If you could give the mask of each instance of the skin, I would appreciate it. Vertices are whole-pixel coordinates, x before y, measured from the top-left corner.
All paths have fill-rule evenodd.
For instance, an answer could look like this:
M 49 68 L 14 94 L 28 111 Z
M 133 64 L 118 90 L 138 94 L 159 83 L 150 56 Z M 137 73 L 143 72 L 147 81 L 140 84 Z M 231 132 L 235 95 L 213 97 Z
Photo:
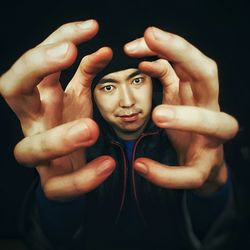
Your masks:
M 92 119 L 91 81 L 100 70 L 105 67 L 112 57 L 112 52 L 110 48 L 102 48 L 96 52 L 83 58 L 75 74 L 64 91 L 59 81 L 60 72 L 74 63 L 77 55 L 76 45 L 92 38 L 98 31 L 98 24 L 94 19 L 82 22 L 74 22 L 63 25 L 36 47 L 23 54 L 6 73 L 1 76 L 0 83 L 0 92 L 19 119 L 25 138 L 16 145 L 14 152 L 17 161 L 24 165 L 31 166 L 36 166 L 46 196 L 50 199 L 66 199 L 86 193 L 100 185 L 112 172 L 115 167 L 115 161 L 109 156 L 102 156 L 86 164 L 85 148 L 94 144 L 99 134 L 98 126 Z
M 95 101 L 100 112 L 104 119 L 112 126 L 119 137 L 125 140 L 129 140 L 136 139 L 143 131 L 150 117 L 152 105 L 152 81 L 150 77 L 138 71 L 138 69 L 128 69 L 105 75 L 94 89 L 94 95 Z
M 14 153 L 16 158 L 22 165 L 35 166 L 40 176 L 42 185 L 46 196 L 51 199 L 65 199 L 81 195 L 99 186 L 111 174 L 115 167 L 115 161 L 110 156 L 102 156 L 86 164 L 85 157 L 85 148 L 93 145 L 98 137 L 99 131 L 98 126 L 92 119 L 91 81 L 100 70 L 105 67 L 112 58 L 112 49 L 105 47 L 96 52 L 83 58 L 75 74 L 64 91 L 61 86 L 59 80 L 60 72 L 73 64 L 77 55 L 76 45 L 91 39 L 98 31 L 98 23 L 94 20 L 69 23 L 62 26 L 36 47 L 24 53 L 0 79 L 0 93 L 10 107 L 15 113 L 20 121 L 24 137 L 16 146 Z M 125 51 L 131 56 L 137 56 L 158 55 L 160 59 L 154 62 L 143 62 L 138 66 L 142 73 L 160 78 L 163 85 L 164 93 L 163 104 L 155 108 L 152 117 L 157 126 L 163 127 L 170 138 L 178 153 L 180 166 L 174 168 L 162 165 L 149 159 L 143 158 L 137 159 L 134 165 L 135 169 L 147 179 L 157 185 L 168 188 L 195 188 L 205 195 L 213 192 L 226 181 L 227 173 L 224 161 L 222 143 L 234 137 L 238 130 L 237 121 L 231 116 L 220 111 L 218 101 L 218 78 L 216 64 L 181 37 L 166 32 L 150 26 L 145 32 L 143 37 L 131 42 L 125 46 Z M 172 63 L 172 68 L 168 61 Z
M 143 62 L 139 65 L 139 69 L 143 72 L 160 79 L 163 86 L 163 103 L 154 110 L 152 116 L 153 120 L 157 126 L 164 128 L 166 133 L 171 140 L 177 152 L 180 166 L 173 168 L 145 158 L 137 159 L 135 163 L 135 169 L 147 179 L 157 185 L 168 188 L 174 188 L 195 189 L 202 195 L 209 195 L 214 192 L 227 181 L 227 170 L 223 153 L 223 143 L 235 136 L 238 130 L 238 123 L 233 117 L 220 111 L 218 100 L 219 90 L 218 72 L 216 63 L 184 39 L 174 34 L 159 29 L 155 27 L 150 27 L 146 29 L 143 37 L 127 43 L 124 47 L 126 53 L 131 56 L 137 57 L 157 55 L 159 59 L 153 62 Z

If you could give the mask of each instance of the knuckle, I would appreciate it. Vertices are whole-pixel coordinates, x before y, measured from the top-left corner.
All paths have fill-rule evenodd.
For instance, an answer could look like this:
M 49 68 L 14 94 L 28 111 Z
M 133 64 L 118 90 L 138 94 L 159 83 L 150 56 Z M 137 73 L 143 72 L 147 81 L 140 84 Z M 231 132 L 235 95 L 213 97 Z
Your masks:
M 58 28 L 59 33 L 60 32 L 61 32 L 67 29 L 68 29 L 68 25 L 70 24 L 66 23 L 62 25 Z
M 11 100 L 14 100 L 19 93 L 18 89 L 14 88 L 11 86 L 6 86 L 8 83 L 6 85 L 2 86 L 1 86 L 0 90 L 1 94 L 6 100 L 7 102 Z
M 31 64 L 32 66 L 34 62 L 33 62 L 34 60 L 33 59 L 34 49 L 30 49 L 24 53 L 21 57 L 20 59 L 21 65 L 23 65 L 24 68 L 27 68 L 31 66 Z
M 67 23 L 62 25 L 58 28 L 57 32 L 58 30 L 58 33 L 63 35 L 64 34 L 71 34 L 72 32 L 72 23 Z
M 84 186 L 82 182 L 77 181 L 77 178 L 73 178 L 72 180 L 72 184 L 73 188 L 75 194 L 83 194 L 84 192 Z
M 49 183 L 47 181 L 42 188 L 43 188 L 43 191 L 46 198 L 50 200 L 54 200 L 55 198 L 53 194 L 53 191 L 50 187 Z
M 32 150 L 29 150 L 29 149 L 25 147 L 25 142 L 26 138 L 25 138 L 19 142 L 15 146 L 13 152 L 13 154 L 15 158 L 18 163 L 19 164 L 23 166 L 30 167 L 34 167 L 34 165 L 36 165 L 35 159 L 34 159 Z
M 52 200 L 57 200 L 61 198 L 62 196 L 62 192 L 61 188 L 58 188 L 58 187 L 55 180 L 56 177 L 54 177 L 47 179 L 42 185 L 42 189 L 44 194 L 47 199 Z M 42 180 L 42 176 L 40 173 L 40 177 Z
M 218 69 L 217 64 L 213 59 L 209 58 L 207 60 L 206 67 L 204 67 L 203 77 L 206 79 L 212 79 L 210 80 L 217 79 L 218 73 Z
M 85 65 L 89 58 L 89 55 L 84 56 L 81 60 L 80 65 L 82 67 Z
M 169 35 L 169 39 L 173 40 L 173 42 L 178 50 L 183 52 L 187 51 L 191 49 L 191 45 L 183 38 L 177 35 L 170 33 Z
M 13 153 L 15 158 L 18 163 L 22 165 L 23 164 L 24 164 L 22 157 L 23 154 L 22 153 L 20 149 L 20 143 L 18 143 L 15 147 Z
M 52 151 L 51 148 L 51 144 L 47 135 L 45 134 L 41 134 L 40 136 L 39 134 L 37 140 L 41 142 L 38 143 L 40 144 L 39 149 L 36 149 L 36 151 L 40 151 L 41 155 L 39 156 L 42 158 L 46 156 L 51 155 Z
M 91 71 L 92 65 L 91 67 L 91 62 L 90 58 L 91 59 L 90 55 L 86 55 L 88 56 L 84 56 L 81 61 L 80 66 L 80 70 L 83 76 L 84 76 L 91 79 L 93 77 L 93 73 Z
M 160 69 L 161 69 L 160 75 L 160 79 L 166 79 L 169 84 L 167 85 L 170 85 L 174 83 L 178 83 L 179 82 L 179 78 L 178 77 L 175 73 L 172 67 L 168 61 L 163 59 L 159 59 L 162 60 L 162 65 Z
M 159 62 L 159 78 L 162 79 L 167 77 L 169 73 L 169 66 L 167 62 L 165 60 L 161 59 L 157 62 Z
M 158 62 L 159 66 L 161 66 L 160 69 L 161 67 L 162 75 L 164 74 L 167 74 L 170 68 L 170 65 L 167 60 L 163 59 L 159 59 Z
M 23 71 L 28 72 L 31 70 L 32 62 L 30 58 L 30 52 L 26 52 L 26 53 L 22 55 L 16 63 L 6 72 L 1 76 L 0 87 L 0 92 L 1 94 L 4 98 L 10 100 L 8 99 L 14 98 L 18 95 L 20 91 L 20 87 L 17 83 L 17 76 L 22 75 L 23 75 Z
M 194 184 L 193 182 L 195 188 L 199 188 L 203 186 L 206 180 L 206 173 L 205 175 L 204 171 L 200 170 L 197 170 L 196 175 L 196 179 L 195 177 Z
M 230 138 L 232 138 L 238 133 L 239 129 L 239 124 L 237 120 L 233 117 L 231 117 L 231 129 Z
M 234 121 L 234 125 L 232 130 L 233 132 L 233 136 L 234 136 L 238 133 L 239 129 L 239 124 L 237 120 L 235 118 Z
M 11 98 L 14 94 L 13 88 L 10 87 L 8 76 L 6 76 L 7 74 L 7 72 L 5 73 L 1 76 L 0 83 L 0 95 L 4 97 L 6 99 Z
M 43 57 L 42 50 L 39 48 L 33 48 L 24 53 L 20 59 L 19 64 L 13 69 L 17 72 L 15 73 L 19 75 L 20 71 L 25 71 L 25 76 L 27 77 L 40 74 L 41 65 L 43 65 Z

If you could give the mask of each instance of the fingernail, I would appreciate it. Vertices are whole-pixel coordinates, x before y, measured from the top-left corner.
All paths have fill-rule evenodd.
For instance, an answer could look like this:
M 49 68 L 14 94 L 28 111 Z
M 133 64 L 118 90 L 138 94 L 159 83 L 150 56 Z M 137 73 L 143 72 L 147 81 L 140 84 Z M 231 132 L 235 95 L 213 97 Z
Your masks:
M 91 139 L 91 136 L 90 131 L 87 125 L 80 123 L 82 124 L 78 124 L 74 125 L 68 130 L 67 135 L 68 138 L 76 143 L 86 142 L 87 141 Z
M 156 116 L 157 122 L 167 122 L 172 121 L 175 117 L 175 113 L 173 109 L 169 108 L 166 108 L 161 107 L 157 108 L 155 112 Z
M 75 25 L 79 26 L 77 27 L 84 30 L 88 30 L 89 29 L 93 26 L 94 22 L 94 20 L 87 20 L 89 21 L 80 22 Z
M 143 163 L 141 162 L 137 162 L 136 161 L 135 166 L 136 172 L 137 170 L 140 174 L 144 175 L 147 175 L 148 171 L 148 167 Z
M 167 38 L 167 32 L 165 32 L 155 27 L 152 27 L 153 35 L 156 40 L 161 40 L 165 41 Z
M 125 47 L 127 51 L 131 52 L 137 49 L 138 45 L 138 41 L 133 41 L 133 42 L 126 44 Z
M 96 174 L 99 176 L 105 176 L 109 174 L 113 171 L 113 168 L 110 161 L 109 160 L 105 160 L 107 161 L 102 162 L 100 166 L 96 169 Z
M 67 43 L 63 43 L 58 46 L 51 48 L 47 49 L 47 51 L 46 51 L 49 56 L 53 58 L 58 58 L 56 59 L 64 58 L 67 53 L 69 46 L 69 44 Z

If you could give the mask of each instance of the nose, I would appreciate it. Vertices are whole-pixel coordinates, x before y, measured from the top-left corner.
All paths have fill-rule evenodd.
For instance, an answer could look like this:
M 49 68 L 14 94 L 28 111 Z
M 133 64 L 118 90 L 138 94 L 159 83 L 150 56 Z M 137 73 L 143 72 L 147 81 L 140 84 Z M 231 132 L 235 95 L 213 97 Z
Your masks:
M 132 107 L 135 103 L 134 93 L 133 92 L 127 84 L 125 85 L 121 88 L 120 95 L 120 106 L 124 108 L 128 108 Z

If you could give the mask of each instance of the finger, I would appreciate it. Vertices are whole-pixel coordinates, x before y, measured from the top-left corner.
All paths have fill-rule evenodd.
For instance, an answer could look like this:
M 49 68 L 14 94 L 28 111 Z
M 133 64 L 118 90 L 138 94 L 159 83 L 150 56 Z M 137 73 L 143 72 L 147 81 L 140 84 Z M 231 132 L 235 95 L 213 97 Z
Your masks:
M 63 107 L 63 99 L 64 91 L 59 79 L 60 79 L 60 73 L 50 74 L 49 76 L 44 78 L 37 86 L 40 95 L 40 99 L 43 104 L 43 106 L 42 111 L 48 116 L 46 117 L 50 117 L 51 126 L 48 128 L 51 128 L 59 123 L 57 122 L 61 120 L 62 113 L 59 111 L 59 107 Z M 56 122 L 58 123 L 54 123 L 53 120 Z
M 41 163 L 69 154 L 76 150 L 84 147 L 88 147 L 94 144 L 97 139 L 99 134 L 99 130 L 97 124 L 92 120 L 88 118 L 84 118 L 78 120 L 61 125 L 42 133 L 27 137 L 26 137 L 20 142 L 16 146 L 14 152 L 17 161 L 24 165 L 34 167 Z
M 62 199 L 75 197 L 89 192 L 99 186 L 102 182 L 108 178 L 115 168 L 115 161 L 109 156 L 101 156 L 92 161 L 85 166 L 74 172 L 70 174 L 54 177 L 45 182 L 43 186 L 46 196 L 50 199 Z
M 134 165 L 135 170 L 139 173 L 145 178 L 151 182 L 161 187 L 166 188 L 181 189 L 198 188 L 202 186 L 207 179 L 211 170 L 211 166 L 207 165 L 208 160 L 204 161 L 198 165 L 190 166 L 168 166 L 152 160 L 147 158 L 138 158 Z
M 220 140 L 228 140 L 235 136 L 238 131 L 238 124 L 236 120 L 231 116 L 225 113 L 221 112 L 216 112 L 202 108 L 189 106 L 178 106 L 162 105 L 158 105 L 153 111 L 152 118 L 156 125 L 162 128 L 193 132 L 214 137 Z
M 66 89 L 66 93 L 67 92 L 73 89 L 79 95 L 87 90 L 89 90 L 90 92 L 91 83 L 93 79 L 96 75 L 98 73 L 111 61 L 112 57 L 113 54 L 111 49 L 107 47 L 104 47 L 90 55 L 84 57 L 81 62 L 74 76 L 68 85 Z
M 175 70 L 178 76 L 184 81 L 190 81 L 193 83 L 197 83 L 192 85 L 194 96 L 199 102 L 204 103 L 208 102 L 213 98 L 218 98 L 218 72 L 216 63 L 211 59 L 206 56 L 199 50 L 192 45 L 183 38 L 177 35 L 167 32 L 161 30 L 155 27 L 150 27 L 146 29 L 144 35 L 144 39 L 150 51 L 152 51 L 160 57 L 172 62 Z M 134 46 L 133 53 L 129 51 L 129 55 L 134 56 L 142 56 L 146 56 L 148 52 L 144 52 L 145 50 L 145 45 L 141 42 L 137 44 L 136 40 L 132 42 L 131 41 L 130 46 Z
M 195 106 L 196 104 L 196 103 L 194 99 L 193 93 L 191 85 L 189 81 L 182 81 L 180 85 L 179 86 L 179 93 L 181 101 L 181 104 L 184 105 L 191 106 Z
M 37 114 L 41 108 L 40 95 L 37 86 L 42 79 L 48 75 L 66 68 L 72 64 L 76 56 L 76 49 L 73 44 L 67 43 L 52 45 L 33 49 L 25 53 L 12 67 L 12 68 L 1 77 L 0 88 L 1 93 L 7 102 L 20 119 L 26 116 L 26 115 Z
M 28 109 L 27 112 L 31 112 L 38 108 L 40 104 L 39 94 L 37 88 L 37 86 L 43 78 L 50 74 L 60 71 L 70 66 L 74 62 L 77 53 L 76 48 L 73 44 L 66 42 L 58 44 L 48 45 L 41 47 L 32 49 L 27 52 L 17 60 L 15 64 L 1 77 L 0 84 L 0 92 L 6 100 L 18 115 L 21 112 L 26 108 Z M 26 97 L 28 104 L 33 103 L 33 105 L 25 105 L 25 107 L 22 107 L 23 101 Z
M 164 58 L 174 63 L 175 69 L 178 75 L 184 80 L 188 80 L 192 82 L 192 87 L 194 96 L 198 102 L 203 103 L 207 103 L 210 99 L 214 98 L 218 99 L 218 77 L 217 66 L 215 62 L 211 59 L 206 56 L 199 50 L 183 38 L 177 35 L 166 32 L 154 27 L 151 27 L 146 30 L 144 35 L 145 41 L 150 49 L 156 52 L 159 56 Z
M 206 60 L 210 61 L 211 60 L 207 57 L 200 51 L 188 42 L 183 38 L 179 36 L 159 29 L 155 27 L 150 27 L 146 29 L 144 34 L 144 38 L 140 38 L 130 42 L 125 45 L 124 49 L 128 55 L 136 57 L 141 57 L 153 55 L 157 55 L 170 61 L 177 64 L 182 64 L 189 72 L 195 76 L 195 72 L 201 70 L 202 74 L 204 70 L 201 63 L 205 62 Z M 198 78 L 201 74 L 196 74 Z
M 41 46 L 54 43 L 59 43 L 67 41 L 69 41 L 76 45 L 82 42 L 88 41 L 89 40 L 95 36 L 98 31 L 99 27 L 97 22 L 95 20 L 91 19 L 90 20 L 74 22 L 69 23 L 65 24 L 60 27 L 55 31 L 47 38 L 40 44 L 37 46 Z
M 211 59 L 206 56 L 199 50 L 183 38 L 175 34 L 164 31 L 159 29 L 155 27 L 150 27 L 145 30 L 144 37 L 145 41 L 150 50 L 154 51 L 158 55 L 176 64 L 181 64 L 192 77 L 197 78 L 209 76 L 214 74 L 210 72 L 211 68 L 205 69 L 203 65 L 211 61 Z
M 168 61 L 164 59 L 158 59 L 158 60 L 151 62 L 146 61 L 142 62 L 139 64 L 139 68 L 142 72 L 151 76 L 152 77 L 158 78 L 161 82 L 163 87 L 163 103 L 166 104 L 166 103 L 171 104 L 180 104 L 179 95 L 179 79 L 172 67 Z
M 157 53 L 149 49 L 148 45 L 146 43 L 144 38 L 143 37 L 134 40 L 124 45 L 124 50 L 129 56 L 136 57 L 154 56 L 158 54 Z

